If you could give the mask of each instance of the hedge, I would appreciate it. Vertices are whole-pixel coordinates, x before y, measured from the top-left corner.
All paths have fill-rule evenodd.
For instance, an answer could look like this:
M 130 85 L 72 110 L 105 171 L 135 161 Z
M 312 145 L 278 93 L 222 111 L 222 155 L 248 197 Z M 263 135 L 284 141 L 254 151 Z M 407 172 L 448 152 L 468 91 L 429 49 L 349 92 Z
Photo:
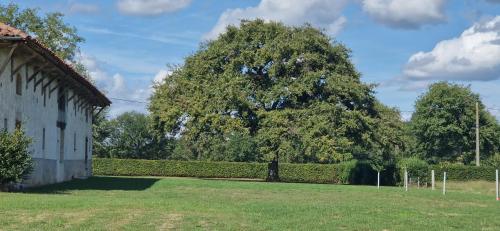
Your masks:
M 131 176 L 167 176 L 190 177 L 221 178 L 258 178 L 265 179 L 267 172 L 267 165 L 262 163 L 225 162 L 190 161 L 177 161 L 155 160 L 121 159 L 94 158 L 93 163 L 93 173 L 96 175 L 108 175 Z
M 213 178 L 242 178 L 265 179 L 267 175 L 267 163 L 225 162 L 195 161 L 144 160 L 134 159 L 114 159 L 94 158 L 93 163 L 93 170 L 95 175 L 140 176 L 167 176 Z M 279 173 L 281 181 L 288 182 L 321 183 L 350 184 L 376 184 L 376 172 L 370 166 L 368 162 L 354 160 L 337 164 L 299 164 L 279 163 Z M 481 167 L 458 165 L 435 165 L 433 166 L 428 166 L 426 177 L 421 177 L 421 182 L 430 181 L 430 171 L 434 168 L 437 181 L 442 177 L 444 171 L 447 171 L 447 180 L 465 181 L 470 180 L 480 180 L 495 181 L 495 168 L 491 167 Z M 401 165 L 397 166 L 385 166 L 385 170 L 381 172 L 381 185 L 394 185 L 402 180 L 402 173 Z M 412 164 L 407 167 L 417 166 L 419 172 L 424 171 L 420 165 Z M 413 172 L 410 168 L 409 173 Z M 409 177 L 415 177 L 410 174 Z
M 132 159 L 114 159 L 94 158 L 93 163 L 93 170 L 95 175 L 145 176 L 168 176 L 191 177 L 214 178 L 248 178 L 265 179 L 267 175 L 267 163 L 225 162 L 193 161 L 144 160 Z M 368 165 L 355 161 L 351 161 L 340 164 L 299 164 L 279 163 L 279 170 L 280 180 L 284 182 L 327 183 L 374 184 L 376 181 L 376 174 Z
M 445 164 L 439 165 L 430 165 L 426 167 L 426 173 L 422 176 L 411 174 L 411 172 L 423 172 L 423 166 L 417 165 L 411 166 L 408 167 L 409 177 L 414 178 L 419 176 L 422 183 L 429 182 L 431 181 L 431 170 L 435 171 L 436 180 L 442 180 L 443 174 L 445 172 L 447 172 L 447 180 L 456 181 L 467 181 L 476 180 L 495 181 L 495 172 L 496 168 L 489 166 L 479 166 L 481 167 L 473 166 L 462 165 L 452 164 Z M 398 165 L 398 171 L 402 173 L 399 176 L 399 182 L 403 182 L 403 174 L 404 170 Z M 409 169 L 413 167 L 417 168 L 419 169 Z
M 478 180 L 495 181 L 495 167 L 484 166 L 476 167 L 477 166 L 454 165 L 436 165 L 429 168 L 435 170 L 436 180 L 442 178 L 443 172 L 447 171 L 447 180 L 462 181 Z

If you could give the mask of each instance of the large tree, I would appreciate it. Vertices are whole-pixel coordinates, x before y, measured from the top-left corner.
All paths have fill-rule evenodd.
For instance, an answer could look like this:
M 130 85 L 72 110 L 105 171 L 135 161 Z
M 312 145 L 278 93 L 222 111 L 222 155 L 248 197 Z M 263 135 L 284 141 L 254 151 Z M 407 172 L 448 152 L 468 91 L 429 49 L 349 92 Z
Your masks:
M 460 162 L 467 164 L 471 163 L 475 157 L 475 103 L 479 103 L 480 146 L 481 152 L 481 159 L 485 159 L 500 149 L 500 127 L 494 117 L 487 111 L 482 103 L 478 94 L 473 93 L 469 87 L 443 82 L 432 84 L 426 93 L 420 96 L 415 105 L 415 110 L 411 120 L 411 129 L 415 137 L 418 152 L 427 160 L 432 163 L 436 163 L 441 161 Z
M 30 8 L 22 9 L 17 5 L 13 3 L 6 5 L 0 4 L 0 22 L 5 23 L 21 30 L 27 33 L 35 38 L 62 59 L 74 62 L 75 60 L 75 56 L 79 49 L 79 44 L 85 40 L 77 34 L 77 29 L 63 22 L 63 14 L 58 12 L 48 13 L 42 16 L 37 8 Z
M 179 141 L 189 159 L 227 160 L 222 154 L 235 138 L 250 137 L 255 145 L 254 160 L 269 160 L 277 157 L 286 162 L 312 162 L 331 163 L 351 159 L 359 155 L 364 156 L 375 147 L 381 147 L 376 133 L 381 125 L 372 86 L 361 82 L 360 77 L 350 59 L 350 51 L 343 45 L 332 40 L 322 32 L 308 25 L 300 27 L 289 27 L 280 23 L 256 21 L 243 21 L 239 27 L 231 26 L 215 40 L 207 42 L 194 54 L 186 58 L 184 65 L 177 69 L 159 85 L 155 87 L 155 92 L 151 98 L 150 110 L 152 114 L 155 127 L 160 133 L 179 137 Z

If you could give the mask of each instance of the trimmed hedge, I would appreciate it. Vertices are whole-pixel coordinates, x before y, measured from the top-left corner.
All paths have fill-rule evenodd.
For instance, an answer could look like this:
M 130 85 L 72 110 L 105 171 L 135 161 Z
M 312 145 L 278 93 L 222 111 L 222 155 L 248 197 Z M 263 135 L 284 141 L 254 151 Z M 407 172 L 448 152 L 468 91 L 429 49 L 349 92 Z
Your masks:
M 130 159 L 114 159 L 94 158 L 93 163 L 93 170 L 95 175 L 147 176 L 168 176 L 191 177 L 222 178 L 248 178 L 265 179 L 268 171 L 267 163 L 225 162 L 191 161 L 146 160 Z M 368 166 L 356 161 L 350 161 L 339 164 L 299 164 L 279 163 L 279 170 L 280 180 L 284 182 L 293 182 L 316 183 L 374 184 L 376 181 L 376 173 Z
M 94 158 L 93 163 L 93 170 L 95 175 L 140 176 L 167 176 L 190 177 L 213 178 L 244 178 L 265 179 L 267 175 L 267 163 L 227 162 L 192 161 L 147 160 L 131 159 L 114 159 Z M 338 164 L 299 164 L 279 163 L 279 173 L 281 181 L 288 182 L 321 183 L 348 184 L 376 184 L 376 172 L 370 166 L 368 162 L 352 160 Z M 480 180 L 495 181 L 495 168 L 491 167 L 481 167 L 458 165 L 435 165 L 433 166 L 428 166 L 427 173 L 421 176 L 421 182 L 430 181 L 430 172 L 433 168 L 436 173 L 436 179 L 439 180 L 445 170 L 447 172 L 448 180 L 465 181 L 470 180 Z M 381 172 L 381 185 L 394 185 L 399 182 L 402 182 L 402 171 L 401 166 L 386 166 L 385 170 Z M 420 164 L 409 164 L 407 168 L 418 167 L 418 171 L 409 169 L 410 173 L 415 171 L 420 172 L 425 171 Z
M 443 174 L 445 172 L 447 172 L 447 180 L 456 181 L 467 181 L 476 180 L 495 181 L 495 172 L 496 168 L 489 166 L 479 166 L 481 167 L 463 165 L 453 164 L 424 165 L 420 164 L 414 164 L 406 166 L 408 167 L 409 177 L 413 178 L 420 177 L 420 183 L 431 182 L 431 170 L 435 171 L 436 180 L 442 180 Z M 399 182 L 403 182 L 404 165 L 398 166 L 399 177 Z
M 431 171 L 434 168 L 436 176 L 436 180 L 442 179 L 443 172 L 447 171 L 447 180 L 464 181 L 474 180 L 478 180 L 495 181 L 495 167 L 482 166 L 478 167 L 474 166 L 456 165 L 436 165 L 430 167 Z
M 167 176 L 190 177 L 223 178 L 258 178 L 265 179 L 267 172 L 267 165 L 262 163 L 225 162 L 182 161 L 151 160 L 129 159 L 116 159 L 94 158 L 93 163 L 93 172 L 97 175 L 141 176 Z

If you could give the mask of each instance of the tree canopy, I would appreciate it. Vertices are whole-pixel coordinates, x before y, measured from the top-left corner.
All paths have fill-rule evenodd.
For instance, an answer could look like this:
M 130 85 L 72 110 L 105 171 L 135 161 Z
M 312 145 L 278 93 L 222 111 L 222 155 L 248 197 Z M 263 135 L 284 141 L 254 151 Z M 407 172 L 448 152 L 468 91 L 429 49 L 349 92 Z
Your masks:
M 51 13 L 41 16 L 38 9 L 34 8 L 30 8 L 22 9 L 17 5 L 13 3 L 6 5 L 0 4 L 0 21 L 23 31 L 34 37 L 40 42 L 52 51 L 59 57 L 64 60 L 74 61 L 79 48 L 79 44 L 85 40 L 77 34 L 77 29 L 63 22 L 63 14 L 58 12 Z
M 373 91 L 373 86 L 361 82 L 359 73 L 351 62 L 349 49 L 309 25 L 298 27 L 289 27 L 279 23 L 257 20 L 242 22 L 239 27 L 231 26 L 215 40 L 204 43 L 197 52 L 186 58 L 185 64 L 176 70 L 159 85 L 155 87 L 150 106 L 154 127 L 163 135 L 178 136 L 183 146 L 181 154 L 191 159 L 227 160 L 227 151 L 233 139 L 253 139 L 255 146 L 254 160 L 269 160 L 277 157 L 286 162 L 311 162 L 332 163 L 368 155 L 374 148 L 390 146 L 399 139 L 391 140 L 385 135 L 376 133 L 387 123 L 378 123 L 381 115 L 395 113 L 391 116 L 400 116 L 397 111 L 384 113 L 394 109 L 378 107 Z
M 475 157 L 475 103 L 479 103 L 480 146 L 481 154 L 481 159 L 485 159 L 499 150 L 500 146 L 500 127 L 495 119 L 485 108 L 480 99 L 479 95 L 472 92 L 469 87 L 443 82 L 432 84 L 426 93 L 420 96 L 415 105 L 415 111 L 411 120 L 411 128 L 416 140 L 418 152 L 427 160 L 432 163 L 442 162 L 440 161 L 461 162 L 468 165 Z
M 166 138 L 158 139 L 153 134 L 155 133 L 150 130 L 151 124 L 149 116 L 136 112 L 126 112 L 113 119 L 107 120 L 102 117 L 98 117 L 94 125 L 94 152 L 97 157 L 126 158 L 139 159 L 165 159 L 169 158 L 173 150 L 173 141 Z

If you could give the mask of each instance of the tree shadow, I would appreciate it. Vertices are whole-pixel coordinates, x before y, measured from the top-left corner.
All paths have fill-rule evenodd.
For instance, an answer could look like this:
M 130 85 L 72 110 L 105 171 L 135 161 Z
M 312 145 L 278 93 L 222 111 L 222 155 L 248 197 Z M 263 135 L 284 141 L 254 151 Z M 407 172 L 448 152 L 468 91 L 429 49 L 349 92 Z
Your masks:
M 25 193 L 55 194 L 64 194 L 69 193 L 66 191 L 79 190 L 101 190 L 105 191 L 110 190 L 136 191 L 140 191 L 148 189 L 158 181 L 161 179 L 157 178 L 150 178 L 128 177 L 113 177 L 99 176 L 95 176 L 87 179 L 76 179 L 66 182 L 43 186 L 39 187 L 31 188 L 24 190 Z

